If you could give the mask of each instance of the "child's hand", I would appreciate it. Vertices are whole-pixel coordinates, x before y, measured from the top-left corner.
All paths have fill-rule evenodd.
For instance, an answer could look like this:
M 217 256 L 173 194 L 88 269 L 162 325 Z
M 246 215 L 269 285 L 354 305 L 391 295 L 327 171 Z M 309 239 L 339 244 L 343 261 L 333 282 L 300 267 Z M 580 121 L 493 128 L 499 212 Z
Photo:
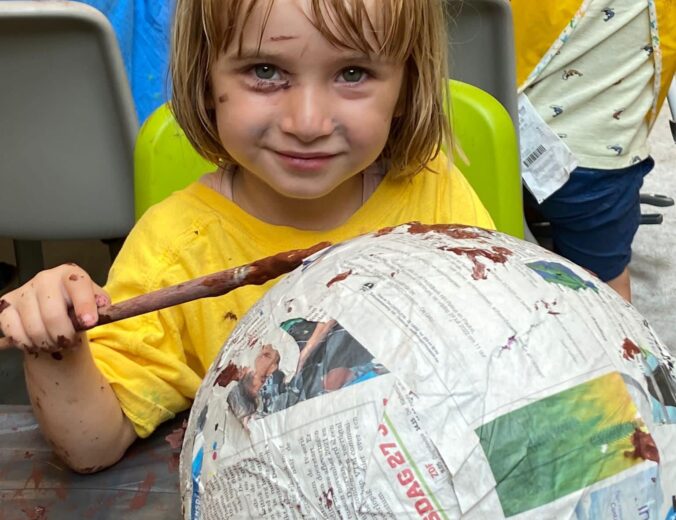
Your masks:
M 103 289 L 93 282 L 87 273 L 76 264 L 65 264 L 54 268 L 40 272 L 30 281 L 21 287 L 3 296 L 0 302 L 0 326 L 4 335 L 11 339 L 11 343 L 29 353 L 36 354 L 42 351 L 55 352 L 74 346 L 81 342 L 69 313 L 70 306 L 75 320 L 83 327 L 93 326 L 98 319 L 98 308 L 110 304 L 110 299 Z

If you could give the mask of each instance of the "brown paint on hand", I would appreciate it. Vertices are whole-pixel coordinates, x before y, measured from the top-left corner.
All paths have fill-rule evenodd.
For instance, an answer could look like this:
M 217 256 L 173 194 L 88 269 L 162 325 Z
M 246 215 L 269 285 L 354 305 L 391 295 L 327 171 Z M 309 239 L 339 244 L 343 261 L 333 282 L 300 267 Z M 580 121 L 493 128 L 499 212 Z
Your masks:
M 233 381 L 239 381 L 242 375 L 242 369 L 230 361 L 227 366 L 221 371 L 214 382 L 214 386 L 218 385 L 222 387 L 227 387 L 228 384 Z
M 336 283 L 344 280 L 349 277 L 352 273 L 352 269 L 348 271 L 344 272 L 337 275 L 332 278 L 326 285 L 327 288 L 331 287 L 332 285 Z
M 660 459 L 658 450 L 655 442 L 650 433 L 641 431 L 639 428 L 636 428 L 631 438 L 632 443 L 634 447 L 634 451 L 625 451 L 625 456 L 633 459 L 640 458 L 653 461 L 659 463 Z
M 62 335 L 58 335 L 57 338 L 57 346 L 61 349 L 66 349 L 72 346 L 72 344 L 71 340 Z
M 0 313 L 1 313 L 6 309 L 11 306 L 5 299 L 0 299 Z
M 75 274 L 71 274 L 68 278 L 68 280 L 73 281 L 77 281 L 81 278 Z
M 149 493 L 156 479 L 156 475 L 152 472 L 148 472 L 146 477 L 139 487 L 136 494 L 131 501 L 129 505 L 129 510 L 138 510 L 144 507 L 146 504 Z
M 634 360 L 636 355 L 638 355 L 641 353 L 640 349 L 634 342 L 627 338 L 625 338 L 622 346 L 623 354 L 624 359 L 630 360 Z

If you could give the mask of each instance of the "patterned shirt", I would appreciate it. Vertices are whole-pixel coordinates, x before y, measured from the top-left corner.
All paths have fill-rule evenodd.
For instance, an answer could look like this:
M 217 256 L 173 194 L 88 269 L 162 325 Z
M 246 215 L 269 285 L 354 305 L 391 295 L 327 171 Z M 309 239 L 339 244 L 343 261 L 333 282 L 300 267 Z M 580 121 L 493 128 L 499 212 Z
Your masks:
M 648 151 L 646 141 L 649 129 L 646 118 L 655 105 L 655 63 L 653 53 L 656 31 L 653 0 L 587 0 L 565 30 L 530 76 L 525 92 L 542 117 L 569 147 L 578 159 L 581 166 L 605 169 L 617 169 L 626 167 L 647 157 Z

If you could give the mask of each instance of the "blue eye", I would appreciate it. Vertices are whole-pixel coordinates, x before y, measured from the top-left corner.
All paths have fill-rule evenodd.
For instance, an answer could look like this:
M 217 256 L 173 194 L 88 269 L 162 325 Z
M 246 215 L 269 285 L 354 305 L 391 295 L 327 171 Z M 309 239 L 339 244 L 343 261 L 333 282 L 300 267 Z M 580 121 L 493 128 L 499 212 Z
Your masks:
M 340 77 L 342 80 L 348 83 L 356 83 L 360 81 L 364 78 L 365 74 L 364 69 L 357 67 L 348 67 L 341 72 Z
M 264 80 L 270 80 L 274 79 L 277 72 L 277 68 L 272 65 L 268 64 L 261 64 L 253 66 L 253 70 L 256 78 Z

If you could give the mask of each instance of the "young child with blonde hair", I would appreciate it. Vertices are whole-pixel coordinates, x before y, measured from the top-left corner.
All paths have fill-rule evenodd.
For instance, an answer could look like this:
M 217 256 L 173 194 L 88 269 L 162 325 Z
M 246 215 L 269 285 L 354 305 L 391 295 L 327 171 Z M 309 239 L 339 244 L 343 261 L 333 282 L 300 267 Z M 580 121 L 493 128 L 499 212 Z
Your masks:
M 110 271 L 104 292 L 76 265 L 63 265 L 40 273 L 26 285 L 6 295 L 0 319 L 1 330 L 25 350 L 25 378 L 41 429 L 59 456 L 77 471 L 92 472 L 115 463 L 137 437 L 147 437 L 160 423 L 189 408 L 203 376 L 239 318 L 271 286 L 246 287 L 219 298 L 200 300 L 97 328 L 87 334 L 76 333 L 66 311 L 69 304 L 84 326 L 96 322 L 98 307 L 285 250 L 307 247 L 321 241 L 337 242 L 383 227 L 411 221 L 493 226 L 490 217 L 462 175 L 449 162 L 440 147 L 451 138 L 443 108 L 447 46 L 442 0 L 246 0 L 177 0 L 172 57 L 173 113 L 195 148 L 219 167 L 149 210 L 135 226 Z

